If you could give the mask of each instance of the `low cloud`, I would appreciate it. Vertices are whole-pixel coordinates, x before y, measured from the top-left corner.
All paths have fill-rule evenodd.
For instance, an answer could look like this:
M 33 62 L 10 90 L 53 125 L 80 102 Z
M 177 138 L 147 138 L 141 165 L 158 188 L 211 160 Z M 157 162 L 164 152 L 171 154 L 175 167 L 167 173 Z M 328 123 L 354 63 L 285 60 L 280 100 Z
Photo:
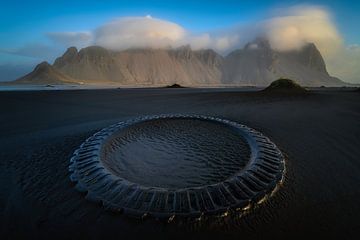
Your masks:
M 338 55 L 328 59 L 327 64 L 328 69 L 329 73 L 340 78 L 341 79 L 351 83 L 359 83 L 360 69 L 360 46 L 357 44 L 353 44 L 346 47 L 342 45 L 341 49 L 337 50 Z
M 321 52 L 325 57 L 335 54 L 338 49 L 342 47 L 342 38 L 336 28 L 332 20 L 331 15 L 327 9 L 316 6 L 299 6 L 287 9 L 278 10 L 277 13 L 281 12 L 283 15 L 274 17 L 266 20 L 262 23 L 265 34 L 269 40 L 272 48 L 285 51 L 288 50 L 300 49 L 305 44 L 310 42 L 315 43 Z
M 54 57 L 54 51 L 55 51 L 54 47 L 50 46 L 46 44 L 38 43 L 30 43 L 19 48 L 9 49 L 0 49 L 0 53 L 10 54 L 15 55 L 33 58 L 43 59 L 47 59 L 52 57 L 53 55 Z
M 175 23 L 159 19 L 153 18 L 150 15 L 145 17 L 130 17 L 120 18 L 105 24 L 97 29 L 93 32 L 94 44 L 102 46 L 109 49 L 119 50 L 136 47 L 144 48 L 145 47 L 160 48 L 172 46 L 175 47 L 179 45 L 186 35 L 186 30 L 179 25 Z
M 298 6 L 287 9 L 281 9 L 275 12 L 277 16 L 270 18 L 261 23 L 261 27 L 264 34 L 269 40 L 272 48 L 282 51 L 293 50 L 299 49 L 309 42 L 314 43 L 320 51 L 325 60 L 328 70 L 330 74 L 350 83 L 359 83 L 360 69 L 360 48 L 358 44 L 354 44 L 347 46 L 345 45 L 341 35 L 337 29 L 330 12 L 325 8 L 317 6 Z
M 121 50 L 131 48 L 144 48 L 148 47 L 155 48 L 164 48 L 173 47 L 175 48 L 184 45 L 190 45 L 194 49 L 212 48 L 221 52 L 229 49 L 239 42 L 236 34 L 228 33 L 221 35 L 214 33 L 206 33 L 194 34 L 184 28 L 176 23 L 148 16 L 144 17 L 130 17 L 120 18 L 106 24 L 96 29 L 93 33 L 93 44 L 105 47 L 106 48 L 116 50 Z
M 80 48 L 83 47 L 90 45 L 92 41 L 92 33 L 90 32 L 48 32 L 50 33 L 46 33 L 46 36 L 55 43 L 66 47 L 71 46 L 75 46 Z

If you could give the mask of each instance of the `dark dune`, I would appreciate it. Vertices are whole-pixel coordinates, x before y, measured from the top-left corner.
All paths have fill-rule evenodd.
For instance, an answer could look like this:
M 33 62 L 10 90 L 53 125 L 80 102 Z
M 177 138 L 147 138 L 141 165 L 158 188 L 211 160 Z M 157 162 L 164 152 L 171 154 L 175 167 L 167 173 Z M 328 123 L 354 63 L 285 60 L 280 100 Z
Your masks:
M 180 85 L 175 83 L 176 84 L 169 85 L 164 88 L 186 88 Z
M 239 239 L 274 238 L 290 238 L 298 236 L 340 237 L 344 239 L 355 238 L 359 233 L 360 207 L 358 203 L 360 196 L 360 126 L 360 95 L 351 89 L 325 89 L 309 90 L 307 95 L 262 94 L 235 89 L 135 89 L 52 91 L 26 91 L 0 92 L 0 160 L 0 239 L 13 239 L 21 237 L 28 239 L 71 238 L 113 238 L 122 239 L 139 237 L 196 238 L 214 237 Z M 83 195 L 76 191 L 69 178 L 68 165 L 72 153 L 88 137 L 100 129 L 114 123 L 142 115 L 162 114 L 163 113 L 176 113 L 210 115 L 237 121 L 262 132 L 278 145 L 286 157 L 287 172 L 284 184 L 273 197 L 241 218 L 234 213 L 224 218 L 210 217 L 196 222 L 177 219 L 169 224 L 152 219 L 136 220 L 106 211 L 98 205 L 85 200 Z
M 298 84 L 294 81 L 289 79 L 282 79 L 284 78 L 273 81 L 268 87 L 267 87 L 262 91 L 265 93 L 274 93 L 293 94 L 306 93 L 307 91 L 306 89 Z

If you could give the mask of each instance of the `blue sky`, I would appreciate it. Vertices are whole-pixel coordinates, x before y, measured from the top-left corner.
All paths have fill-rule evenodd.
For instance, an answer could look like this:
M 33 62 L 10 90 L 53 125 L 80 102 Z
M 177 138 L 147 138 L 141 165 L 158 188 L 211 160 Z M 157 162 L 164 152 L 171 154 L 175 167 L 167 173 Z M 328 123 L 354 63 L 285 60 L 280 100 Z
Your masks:
M 168 1 L 164 0 L 150 1 L 123 1 L 119 0 L 101 1 L 89 0 L 67 1 L 60 1 L 56 0 L 48 1 L 23 1 L 15 0 L 1 3 L 0 13 L 1 45 L 10 45 L 24 41 L 35 40 L 41 37 L 42 32 L 51 31 L 71 31 L 93 28 L 113 18 L 123 16 L 143 16 L 149 14 L 158 18 L 166 19 L 180 24 L 188 29 L 195 31 L 201 31 L 228 26 L 240 22 L 255 20 L 261 18 L 268 13 L 271 9 L 301 4 L 321 5 L 330 9 L 340 30 L 347 42 L 360 42 L 360 34 L 357 25 L 360 21 L 360 1 L 344 1 L 339 0 L 325 1 L 278 1 L 274 0 L 252 1 L 227 0 L 219 1 Z M 24 38 L 19 40 L 19 35 Z
M 226 28 L 239 24 L 259 21 L 271 15 L 274 9 L 283 8 L 299 5 L 318 5 L 326 8 L 331 13 L 332 19 L 344 41 L 345 45 L 360 44 L 360 33 L 358 25 L 360 21 L 360 1 L 344 1 L 339 0 L 327 1 L 320 0 L 316 1 L 278 1 L 274 0 L 252 1 L 227 0 L 217 1 L 167 1 L 163 0 L 151 1 L 123 1 L 119 0 L 101 1 L 90 0 L 68 1 L 24 1 L 14 0 L 12 1 L 2 1 L 0 9 L 0 65 L 12 64 L 16 63 L 32 65 L 40 60 L 51 60 L 51 57 L 44 56 L 38 57 L 21 56 L 12 54 L 4 53 L 9 50 L 24 48 L 44 44 L 51 44 L 45 33 L 49 32 L 90 31 L 115 18 L 129 16 L 150 16 L 176 23 L 191 32 L 203 32 Z

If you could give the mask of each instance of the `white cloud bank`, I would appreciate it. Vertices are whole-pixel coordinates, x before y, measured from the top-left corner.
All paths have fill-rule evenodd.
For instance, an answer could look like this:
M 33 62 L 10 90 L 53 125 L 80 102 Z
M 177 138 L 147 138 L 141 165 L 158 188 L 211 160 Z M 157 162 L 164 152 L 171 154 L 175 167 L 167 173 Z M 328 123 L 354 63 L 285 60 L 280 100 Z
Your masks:
M 178 41 L 184 38 L 187 32 L 178 24 L 146 16 L 147 17 L 128 17 L 117 19 L 100 27 L 93 32 L 93 40 L 95 44 L 106 48 L 118 50 L 135 47 L 147 47 L 160 48 L 170 46 L 178 46 Z
M 116 50 L 121 50 L 131 48 L 144 48 L 148 47 L 155 48 L 177 47 L 189 44 L 193 49 L 212 48 L 219 51 L 224 51 L 229 49 L 238 42 L 238 38 L 236 34 L 231 33 L 231 36 L 214 36 L 210 33 L 193 34 L 177 24 L 169 21 L 154 18 L 149 15 L 145 17 L 130 17 L 120 18 L 108 23 L 107 23 L 93 31 L 93 44 L 105 47 L 106 48 Z
M 271 16 L 262 21 L 245 24 L 222 30 L 197 34 L 192 33 L 176 23 L 148 16 L 142 17 L 125 17 L 116 19 L 101 26 L 94 30 L 86 32 L 55 32 L 47 34 L 48 38 L 57 44 L 64 46 L 76 46 L 80 48 L 90 45 L 97 45 L 114 50 L 121 50 L 131 48 L 142 48 L 146 47 L 157 48 L 178 47 L 182 45 L 190 44 L 193 49 L 212 48 L 220 53 L 225 54 L 234 49 L 241 47 L 248 42 L 259 36 L 268 38 L 273 49 L 283 51 L 299 49 L 305 44 L 309 42 L 315 43 L 324 57 L 330 73 L 346 81 L 359 83 L 360 55 L 359 46 L 355 45 L 351 47 L 344 46 L 342 38 L 336 27 L 328 10 L 318 6 L 307 6 L 303 5 L 285 9 L 279 9 Z
M 353 83 L 360 83 L 360 47 L 356 44 L 345 47 L 343 40 L 332 19 L 330 12 L 326 9 L 321 7 L 307 6 L 299 6 L 283 10 L 283 15 L 274 17 L 264 21 L 262 24 L 263 31 L 270 41 L 271 46 L 275 49 L 286 51 L 289 50 L 299 49 L 305 44 L 309 42 L 315 43 L 325 60 L 329 73 L 345 81 Z
M 315 43 L 320 50 L 324 55 L 333 54 L 335 50 L 342 46 L 342 39 L 333 22 L 330 14 L 325 8 L 305 6 L 298 6 L 283 10 L 284 14 L 285 15 L 274 17 L 264 22 L 264 29 L 265 33 L 269 39 L 271 44 L 274 49 L 287 50 L 300 49 L 305 44 L 309 42 Z

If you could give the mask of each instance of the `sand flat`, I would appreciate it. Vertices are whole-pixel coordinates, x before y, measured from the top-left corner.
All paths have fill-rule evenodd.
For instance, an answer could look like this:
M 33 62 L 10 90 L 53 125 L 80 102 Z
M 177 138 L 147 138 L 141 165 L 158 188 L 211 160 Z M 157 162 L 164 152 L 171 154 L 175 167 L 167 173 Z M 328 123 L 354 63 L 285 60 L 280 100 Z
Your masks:
M 119 237 L 139 235 L 172 236 L 181 234 L 195 236 L 263 237 L 288 237 L 299 231 L 305 235 L 311 234 L 349 237 L 359 232 L 360 207 L 358 203 L 360 196 L 360 94 L 347 89 L 316 89 L 305 95 L 264 95 L 253 92 L 233 89 L 112 89 L 107 90 L 39 91 L 14 91 L 0 92 L 0 159 L 1 189 L 0 206 L 5 206 L 0 214 L 1 226 L 7 226 L 11 218 L 11 228 L 1 228 L 1 236 L 12 238 L 20 236 L 43 238 L 50 236 L 99 238 L 103 236 Z M 69 179 L 68 162 L 74 150 L 89 136 L 100 129 L 116 122 L 143 115 L 165 113 L 199 114 L 222 117 L 245 124 L 264 133 L 274 141 L 287 157 L 287 173 L 285 183 L 278 193 L 263 205 L 242 218 L 231 216 L 224 219 L 204 219 L 201 224 L 185 223 L 162 224 L 153 219 L 142 222 L 104 211 L 98 205 L 88 202 L 73 187 Z

